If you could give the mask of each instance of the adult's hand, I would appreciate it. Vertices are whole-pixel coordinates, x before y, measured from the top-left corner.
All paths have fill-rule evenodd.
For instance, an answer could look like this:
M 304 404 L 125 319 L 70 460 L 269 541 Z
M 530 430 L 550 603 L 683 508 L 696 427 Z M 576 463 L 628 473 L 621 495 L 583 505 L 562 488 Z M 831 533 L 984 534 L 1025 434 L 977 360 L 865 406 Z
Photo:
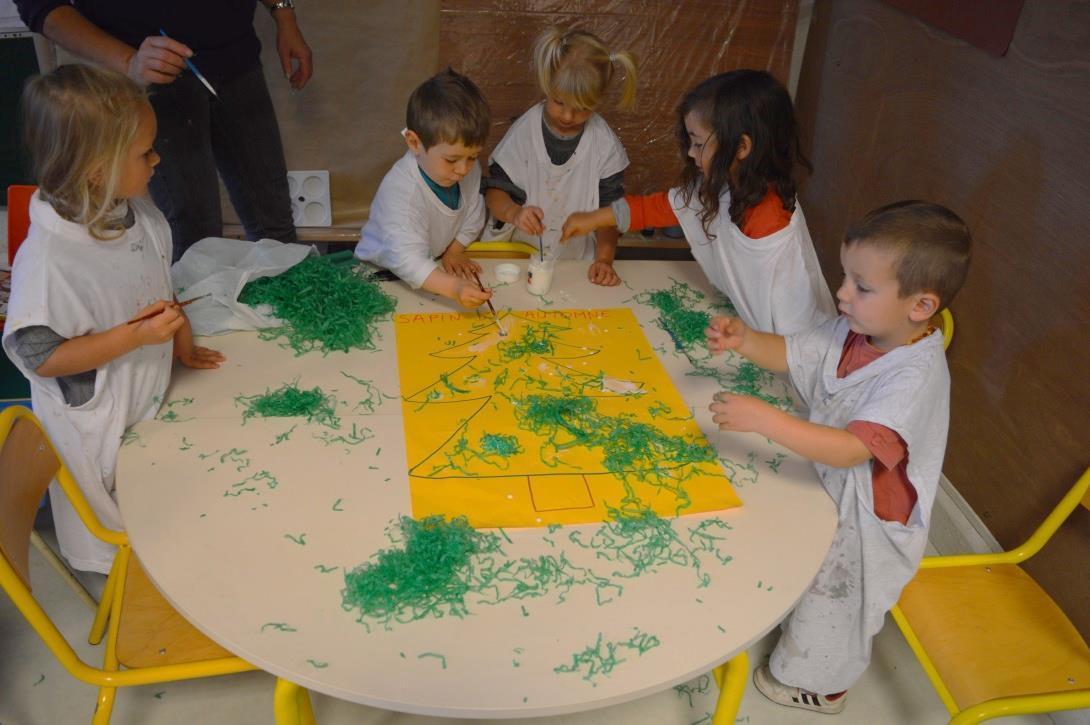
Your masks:
M 312 52 L 304 39 L 295 17 L 294 12 L 290 10 L 280 10 L 275 13 L 277 25 L 277 50 L 285 77 L 289 82 L 292 88 L 298 90 L 304 87 L 313 74 Z
M 127 75 L 141 85 L 158 84 L 170 84 L 186 68 L 184 60 L 193 55 L 193 51 L 187 46 L 168 37 L 156 35 L 147 37 L 129 59 L 126 71 Z

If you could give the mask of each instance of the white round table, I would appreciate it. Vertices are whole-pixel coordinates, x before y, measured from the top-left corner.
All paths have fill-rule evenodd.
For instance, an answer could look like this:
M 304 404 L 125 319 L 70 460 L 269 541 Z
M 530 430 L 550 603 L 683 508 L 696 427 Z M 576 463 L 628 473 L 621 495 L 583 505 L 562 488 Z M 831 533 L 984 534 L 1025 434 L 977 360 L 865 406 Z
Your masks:
M 348 393 L 356 383 L 341 375 L 345 370 L 389 394 L 398 394 L 393 322 L 380 323 L 379 351 L 301 355 L 246 332 L 203 339 L 228 357 L 219 371 L 176 370 L 159 419 L 136 425 L 119 455 L 117 486 L 121 510 L 133 548 L 154 583 L 181 613 L 217 643 L 270 673 L 322 693 L 379 708 L 447 717 L 500 718 L 554 715 L 601 707 L 645 696 L 707 672 L 765 635 L 789 612 L 819 569 L 836 528 L 836 513 L 811 464 L 756 435 L 720 433 L 706 408 L 718 385 L 710 378 L 685 375 L 692 368 L 657 324 L 658 311 L 632 299 L 641 290 L 668 288 L 675 279 L 710 294 L 711 290 L 695 262 L 623 262 L 615 265 L 626 284 L 608 289 L 588 283 L 583 262 L 560 263 L 553 288 L 545 299 L 530 296 L 522 283 L 497 289 L 496 302 L 502 309 L 631 307 L 672 379 L 724 464 L 744 505 L 733 510 L 672 519 L 672 527 L 691 554 L 632 578 L 613 578 L 622 588 L 578 584 L 492 605 L 477 593 L 466 597 L 467 615 L 380 624 L 341 608 L 344 574 L 392 545 L 385 534 L 400 516 L 411 515 L 400 401 L 385 398 L 372 414 L 341 413 L 341 430 L 370 431 L 368 439 L 355 445 L 331 444 L 315 436 L 319 429 L 292 418 L 251 418 L 244 423 L 234 397 L 274 390 L 286 382 Z M 625 568 L 572 541 L 587 542 L 602 524 L 503 531 L 504 557 L 565 556 L 571 566 L 610 575 Z M 453 303 L 388 282 L 400 312 L 453 310 Z M 691 532 L 709 517 L 727 523 L 708 528 L 719 554 L 701 550 Z M 595 647 L 613 657 L 577 662 L 572 657 Z M 496 261 L 482 260 L 486 283 Z

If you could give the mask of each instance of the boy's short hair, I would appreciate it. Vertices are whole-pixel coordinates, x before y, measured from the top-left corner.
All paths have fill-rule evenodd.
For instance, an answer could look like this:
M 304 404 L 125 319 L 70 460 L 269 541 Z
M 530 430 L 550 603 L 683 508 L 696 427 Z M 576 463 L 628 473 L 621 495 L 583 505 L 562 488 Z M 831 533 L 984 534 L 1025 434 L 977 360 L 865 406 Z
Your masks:
M 414 90 L 409 100 L 406 116 L 406 127 L 417 134 L 423 143 L 425 150 L 439 143 L 461 143 L 467 146 L 483 146 L 488 136 L 491 124 L 489 107 L 477 86 L 467 77 L 449 68 L 428 79 Z
M 843 242 L 846 247 L 856 243 L 868 244 L 896 255 L 895 270 L 901 297 L 925 291 L 937 294 L 942 307 L 948 306 L 964 283 L 971 258 L 971 235 L 967 226 L 959 216 L 942 205 L 914 200 L 894 203 L 875 209 L 847 229 Z

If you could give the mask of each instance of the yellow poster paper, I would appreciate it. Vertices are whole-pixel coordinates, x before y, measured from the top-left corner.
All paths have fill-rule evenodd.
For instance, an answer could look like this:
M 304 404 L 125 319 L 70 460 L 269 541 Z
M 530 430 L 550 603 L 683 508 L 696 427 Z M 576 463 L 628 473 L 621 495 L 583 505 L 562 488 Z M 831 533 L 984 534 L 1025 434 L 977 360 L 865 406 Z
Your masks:
M 636 503 L 665 516 L 727 509 L 741 504 L 710 447 L 649 344 L 632 312 L 628 309 L 512 311 L 500 316 L 507 335 L 503 337 L 492 317 L 475 313 L 396 314 L 395 326 L 413 517 L 465 515 L 474 527 L 525 527 L 605 521 L 608 507 Z

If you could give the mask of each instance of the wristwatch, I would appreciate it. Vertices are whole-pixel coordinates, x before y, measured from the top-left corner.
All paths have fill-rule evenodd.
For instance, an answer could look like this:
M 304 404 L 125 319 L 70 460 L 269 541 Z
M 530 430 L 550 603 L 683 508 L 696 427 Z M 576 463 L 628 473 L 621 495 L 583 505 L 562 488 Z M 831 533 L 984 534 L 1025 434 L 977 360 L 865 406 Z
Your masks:
M 295 6 L 293 0 L 280 0 L 266 6 L 270 13 L 272 14 L 281 9 L 294 9 Z

